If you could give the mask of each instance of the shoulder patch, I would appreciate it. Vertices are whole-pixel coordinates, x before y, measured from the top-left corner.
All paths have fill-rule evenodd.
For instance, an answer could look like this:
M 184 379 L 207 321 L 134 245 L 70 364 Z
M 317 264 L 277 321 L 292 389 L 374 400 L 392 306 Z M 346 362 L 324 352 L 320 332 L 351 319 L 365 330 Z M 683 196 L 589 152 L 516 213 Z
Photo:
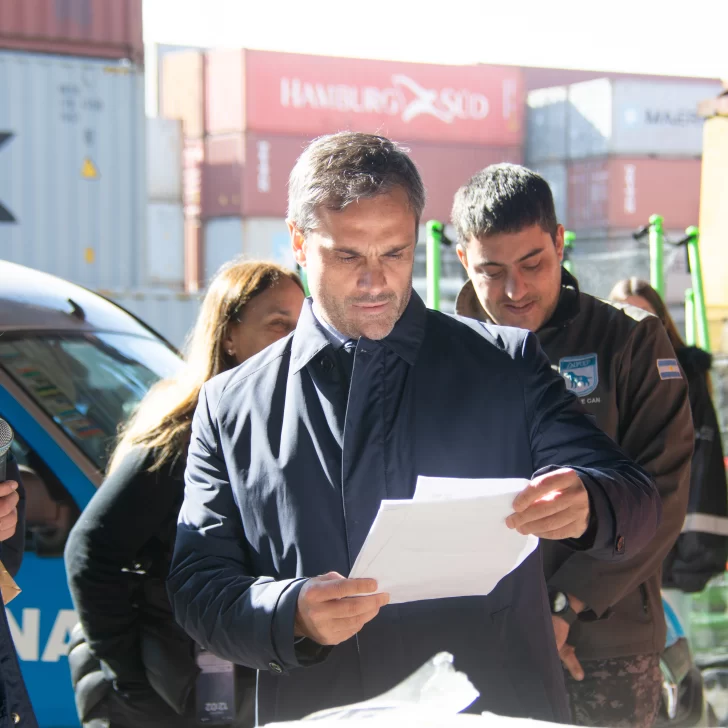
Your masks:
M 662 380 L 675 379 L 682 379 L 683 377 L 676 359 L 657 359 L 656 362 L 659 374 Z
M 568 390 L 581 397 L 592 393 L 597 387 L 599 382 L 598 371 L 598 358 L 596 353 L 584 355 L 560 358 L 558 370 L 564 379 Z

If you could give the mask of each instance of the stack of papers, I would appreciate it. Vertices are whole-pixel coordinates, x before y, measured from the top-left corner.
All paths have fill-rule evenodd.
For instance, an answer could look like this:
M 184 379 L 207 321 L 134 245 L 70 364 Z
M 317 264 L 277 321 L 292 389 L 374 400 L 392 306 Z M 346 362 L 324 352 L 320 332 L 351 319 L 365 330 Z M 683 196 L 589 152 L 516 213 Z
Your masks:
M 533 535 L 525 536 L 505 526 L 505 520 L 513 511 L 514 496 L 528 486 L 528 479 L 477 479 L 435 478 L 419 476 L 413 500 L 386 500 L 381 502 L 380 509 L 350 574 L 350 578 L 372 578 L 378 582 L 378 592 L 388 592 L 391 604 L 430 599 L 486 595 L 492 591 L 501 579 L 518 567 L 537 547 L 538 539 Z

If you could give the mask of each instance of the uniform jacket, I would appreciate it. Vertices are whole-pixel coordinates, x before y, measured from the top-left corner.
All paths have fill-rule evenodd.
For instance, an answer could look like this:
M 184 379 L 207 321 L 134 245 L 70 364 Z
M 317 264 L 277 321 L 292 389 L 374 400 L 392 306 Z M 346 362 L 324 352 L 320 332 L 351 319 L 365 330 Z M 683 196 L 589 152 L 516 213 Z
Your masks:
M 440 651 L 448 650 L 482 695 L 473 709 L 559 721 L 568 720 L 567 700 L 552 628 L 539 549 L 485 597 L 434 600 L 387 606 L 357 636 L 332 649 L 293 639 L 297 597 L 306 577 L 333 571 L 348 575 L 383 499 L 412 498 L 418 475 L 464 477 L 524 477 L 559 466 L 572 466 L 581 476 L 592 499 L 596 527 L 574 547 L 591 547 L 594 557 L 622 561 L 638 553 L 651 540 L 659 520 L 659 501 L 651 481 L 596 427 L 539 350 L 536 338 L 526 332 L 462 321 L 427 309 L 414 292 L 405 313 L 385 340 L 358 340 L 349 390 L 337 352 L 306 301 L 296 332 L 235 369 L 210 381 L 203 389 L 194 422 L 186 475 L 186 489 L 168 587 L 177 619 L 197 641 L 224 658 L 258 669 L 258 722 L 299 718 L 320 709 L 370 698 L 391 688 Z
M 546 577 L 551 588 L 570 593 L 583 600 L 590 608 L 571 629 L 569 640 L 581 659 L 605 659 L 660 652 L 664 649 L 666 630 L 661 598 L 661 566 L 683 527 L 688 499 L 693 433 L 686 381 L 679 370 L 667 333 L 659 320 L 641 309 L 610 303 L 580 292 L 573 276 L 563 270 L 562 291 L 556 312 L 537 334 L 544 352 L 602 429 L 653 477 L 662 501 L 663 518 L 656 537 L 642 553 L 624 563 L 605 563 L 554 542 L 543 542 Z M 458 298 L 457 313 L 483 319 L 487 318 L 469 281 Z

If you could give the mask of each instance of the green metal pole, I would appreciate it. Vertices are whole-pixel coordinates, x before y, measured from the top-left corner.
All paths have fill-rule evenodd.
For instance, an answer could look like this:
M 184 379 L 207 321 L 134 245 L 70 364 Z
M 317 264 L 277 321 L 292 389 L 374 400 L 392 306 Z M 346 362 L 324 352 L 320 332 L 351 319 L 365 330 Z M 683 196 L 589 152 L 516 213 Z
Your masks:
M 664 239 L 663 218 L 658 215 L 652 215 L 649 220 L 650 224 L 649 233 L 650 266 L 650 281 L 653 288 L 664 298 L 665 294 L 663 254 L 664 244 Z
M 310 297 L 310 291 L 308 286 L 306 269 L 298 265 L 298 272 L 301 279 L 306 297 Z
M 706 351 L 711 350 L 704 291 L 699 246 L 699 232 L 697 227 L 693 226 L 686 229 L 686 234 L 689 238 L 687 245 L 688 249 L 688 256 L 691 272 L 698 345 Z
M 574 276 L 574 264 L 571 257 L 573 253 L 576 236 L 574 232 L 570 231 L 565 231 L 564 236 L 564 244 L 563 267 Z
M 688 346 L 694 346 L 696 342 L 695 337 L 695 303 L 693 289 L 686 289 L 685 294 L 685 338 Z
M 441 253 L 442 237 L 444 232 L 444 224 L 435 220 L 429 220 L 426 226 L 427 233 L 426 244 L 426 265 L 427 287 L 427 306 L 432 309 L 436 310 L 440 310 Z

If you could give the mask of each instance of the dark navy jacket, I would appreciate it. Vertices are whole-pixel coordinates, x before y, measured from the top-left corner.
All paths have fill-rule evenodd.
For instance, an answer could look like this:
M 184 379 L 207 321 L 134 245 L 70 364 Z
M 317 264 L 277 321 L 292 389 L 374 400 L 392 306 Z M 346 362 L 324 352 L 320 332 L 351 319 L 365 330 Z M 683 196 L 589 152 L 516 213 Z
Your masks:
M 356 637 L 332 649 L 293 640 L 297 597 L 305 578 L 333 571 L 348 575 L 383 499 L 411 498 L 418 475 L 482 478 L 528 477 L 545 468 L 569 465 L 579 472 L 590 494 L 597 523 L 590 546 L 595 557 L 624 560 L 642 548 L 654 534 L 659 518 L 659 502 L 652 482 L 592 422 L 541 353 L 536 338 L 528 332 L 460 320 L 427 309 L 415 293 L 404 314 L 386 340 L 358 342 L 349 396 L 333 346 L 306 301 L 296 332 L 234 370 L 213 379 L 203 388 L 194 421 L 175 553 L 168 585 L 176 617 L 195 640 L 226 659 L 259 669 L 258 706 L 260 723 L 299 718 L 315 710 L 370 698 L 394 686 L 439 651 L 448 650 L 482 694 L 474 709 L 549 720 L 568 720 L 568 708 L 538 550 L 487 597 L 434 600 L 385 607 Z

